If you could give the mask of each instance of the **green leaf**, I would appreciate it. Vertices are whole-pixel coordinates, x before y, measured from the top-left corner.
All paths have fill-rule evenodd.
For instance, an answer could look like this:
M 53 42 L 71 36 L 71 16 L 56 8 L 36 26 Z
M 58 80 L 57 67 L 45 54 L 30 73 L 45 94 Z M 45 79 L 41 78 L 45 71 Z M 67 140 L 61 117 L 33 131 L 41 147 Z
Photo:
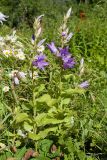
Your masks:
M 33 126 L 32 126 L 26 122 L 24 122 L 24 127 L 25 131 L 29 131 L 28 132 L 32 130 L 33 128 Z
M 22 122 L 26 120 L 29 120 L 28 115 L 27 113 L 18 113 L 16 116 L 16 123 L 18 123 Z
M 38 115 L 37 115 L 35 119 L 35 121 L 38 127 L 47 125 L 48 124 L 59 124 L 65 121 L 63 120 L 59 120 L 55 118 L 50 117 L 47 113 L 42 113 Z
M 66 95 L 79 94 L 84 94 L 85 92 L 85 90 L 80 88 L 70 89 L 72 88 L 68 89 L 64 91 L 61 93 L 62 95 L 66 94 Z
M 49 94 L 45 94 L 43 95 L 36 100 L 41 103 L 42 102 L 43 104 L 43 102 L 47 104 L 50 108 L 52 106 L 56 103 L 56 99 L 52 99 L 50 95 Z
M 27 150 L 26 147 L 24 147 L 18 151 L 15 155 L 15 158 L 19 159 L 17 160 L 22 160 L 22 159 L 24 155 Z
M 70 103 L 71 99 L 70 98 L 66 98 L 62 100 L 62 104 L 68 105 Z
M 42 151 L 43 152 L 48 153 L 52 144 L 53 144 L 53 141 L 48 139 L 46 139 L 42 140 L 39 144 L 40 152 Z
M 56 127 L 52 127 L 54 128 L 50 128 L 43 130 L 45 131 L 41 131 L 37 134 L 31 133 L 31 131 L 28 135 L 29 138 L 33 140 L 37 140 L 35 141 L 42 139 L 44 139 L 49 133 L 50 132 L 56 132 L 58 128 Z
M 7 152 L 5 153 L 6 157 L 7 158 L 8 158 L 12 157 L 12 153 L 11 152 Z
M 64 78 L 67 80 L 71 78 L 71 77 L 75 77 L 74 76 L 73 74 L 68 74 L 70 75 L 64 75 Z

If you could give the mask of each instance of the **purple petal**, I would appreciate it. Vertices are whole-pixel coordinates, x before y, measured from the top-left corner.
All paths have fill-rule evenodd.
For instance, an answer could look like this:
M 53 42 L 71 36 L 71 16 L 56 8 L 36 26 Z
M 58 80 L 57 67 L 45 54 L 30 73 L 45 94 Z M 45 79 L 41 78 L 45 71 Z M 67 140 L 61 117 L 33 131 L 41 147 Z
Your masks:
M 37 45 L 38 47 L 42 45 L 45 41 L 47 39 L 42 39 Z
M 48 47 L 52 53 L 57 53 L 58 50 L 57 49 L 54 43 L 54 42 L 49 43 L 51 44 L 47 44 Z
M 46 56 L 45 55 L 41 53 L 41 54 L 35 56 L 35 59 L 40 61 L 46 59 Z
M 36 56 L 34 61 L 32 63 L 33 66 L 35 66 L 40 69 L 44 70 L 44 66 L 45 68 L 48 64 L 49 66 L 49 63 L 45 61 L 46 57 L 45 55 L 41 54 Z
M 35 35 L 33 33 L 32 38 L 34 41 L 35 39 Z
M 82 82 L 79 86 L 81 88 L 87 88 L 89 86 L 89 82 L 87 81 Z

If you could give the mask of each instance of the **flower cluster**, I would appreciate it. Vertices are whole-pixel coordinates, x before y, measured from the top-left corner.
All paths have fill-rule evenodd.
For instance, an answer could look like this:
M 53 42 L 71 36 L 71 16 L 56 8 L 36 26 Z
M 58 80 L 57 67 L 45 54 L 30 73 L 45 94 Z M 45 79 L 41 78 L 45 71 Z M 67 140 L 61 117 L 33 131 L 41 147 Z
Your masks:
M 45 55 L 41 53 L 42 54 L 40 54 L 36 56 L 35 55 L 35 59 L 32 63 L 34 67 L 35 66 L 40 69 L 43 70 L 44 70 L 44 67 L 48 66 L 49 63 L 45 61 L 46 57 Z
M 49 43 L 51 44 L 47 44 L 48 47 L 51 52 L 52 53 L 56 55 L 58 57 L 60 57 L 63 63 L 63 67 L 64 69 L 73 68 L 75 64 L 75 61 L 71 54 L 68 50 L 69 50 L 69 47 L 64 47 L 64 45 L 68 42 L 69 42 L 73 35 L 72 31 L 71 33 L 69 33 L 69 29 L 67 27 L 67 21 L 70 16 L 70 15 L 72 11 L 72 9 L 70 8 L 67 13 L 64 17 L 64 21 L 59 30 L 61 35 L 61 42 L 62 42 L 61 46 L 62 46 L 61 48 L 57 48 L 54 43 L 54 42 Z
M 0 37 L 0 46 L 1 54 L 8 58 L 9 57 L 11 56 L 19 59 L 20 60 L 24 60 L 25 59 L 25 55 L 23 49 L 24 51 L 24 48 L 21 42 L 17 40 L 16 31 L 13 31 L 12 35 L 8 35 L 5 37 Z
M 69 42 L 73 35 L 73 34 L 71 31 L 69 34 L 69 28 L 67 27 L 67 23 L 68 19 L 70 16 L 72 12 L 72 11 L 71 7 L 67 12 L 65 16 L 64 17 L 63 23 L 60 27 L 59 30 L 60 34 L 62 37 L 63 43 L 65 44 Z
M 48 47 L 52 53 L 53 53 L 58 57 L 60 57 L 63 63 L 63 65 L 64 69 L 73 68 L 75 64 L 74 58 L 72 57 L 70 52 L 68 50 L 69 48 L 68 47 L 62 48 L 57 49 L 54 43 L 54 42 L 49 43 L 51 44 L 47 44 Z

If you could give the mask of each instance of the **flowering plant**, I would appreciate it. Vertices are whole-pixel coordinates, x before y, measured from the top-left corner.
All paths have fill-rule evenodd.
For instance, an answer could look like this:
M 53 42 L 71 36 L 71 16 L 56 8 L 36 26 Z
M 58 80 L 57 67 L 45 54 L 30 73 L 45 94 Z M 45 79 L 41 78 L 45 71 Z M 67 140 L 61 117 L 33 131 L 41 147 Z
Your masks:
M 34 33 L 32 36 L 31 42 L 23 42 L 23 43 L 19 41 L 15 31 L 13 31 L 13 34 L 5 37 L 0 37 L 1 63 L 1 91 L 3 95 L 3 101 L 5 98 L 6 104 L 2 103 L 5 107 L 5 111 L 8 112 L 7 118 L 6 120 L 9 124 L 9 128 L 5 130 L 4 135 L 9 137 L 9 144 L 20 146 L 19 139 L 24 139 L 28 144 L 31 139 L 35 145 L 37 151 L 37 146 L 39 141 L 45 138 L 53 136 L 54 137 L 60 137 L 60 135 L 64 138 L 69 132 L 71 135 L 76 119 L 76 112 L 73 108 L 73 95 L 84 95 L 87 87 L 89 86 L 89 82 L 85 80 L 85 82 L 81 82 L 81 78 L 84 73 L 84 62 L 83 57 L 80 62 L 79 67 L 76 58 L 71 54 L 70 49 L 68 44 L 74 35 L 71 31 L 69 34 L 69 29 L 67 25 L 68 20 L 73 10 L 70 8 L 67 13 L 64 17 L 63 23 L 59 29 L 60 42 L 58 47 L 53 41 L 49 42 L 45 45 L 45 39 L 40 40 L 40 36 L 42 32 L 41 22 L 44 15 L 35 18 L 34 27 Z M 58 143 L 60 143 L 60 139 L 58 139 Z

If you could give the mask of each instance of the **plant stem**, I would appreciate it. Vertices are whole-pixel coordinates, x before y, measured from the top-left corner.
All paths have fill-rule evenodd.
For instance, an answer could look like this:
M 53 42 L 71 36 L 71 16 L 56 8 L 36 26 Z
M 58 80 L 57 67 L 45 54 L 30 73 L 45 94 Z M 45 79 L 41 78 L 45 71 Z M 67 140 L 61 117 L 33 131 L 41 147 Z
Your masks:
M 11 87 L 12 94 L 16 104 L 17 104 L 18 107 L 19 103 L 16 93 L 15 92 L 15 91 L 13 83 L 12 82 Z

